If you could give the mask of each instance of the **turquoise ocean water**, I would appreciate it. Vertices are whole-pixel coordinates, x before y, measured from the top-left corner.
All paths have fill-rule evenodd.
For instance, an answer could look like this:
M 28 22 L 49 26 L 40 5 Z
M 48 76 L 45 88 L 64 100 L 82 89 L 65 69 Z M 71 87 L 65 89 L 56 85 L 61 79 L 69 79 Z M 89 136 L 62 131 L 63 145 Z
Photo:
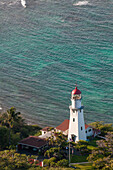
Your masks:
M 37 123 L 43 126 L 48 125 L 57 126 L 65 119 L 69 118 L 69 109 L 71 92 L 74 88 L 76 83 L 78 84 L 78 88 L 82 91 L 84 110 L 85 121 L 88 123 L 94 121 L 102 120 L 108 123 L 113 123 L 113 0 L 90 0 L 83 2 L 75 0 L 27 0 L 27 8 L 23 8 L 19 0 L 1 0 L 0 3 L 0 106 L 5 110 L 12 106 L 16 106 L 17 110 L 22 112 L 28 122 Z

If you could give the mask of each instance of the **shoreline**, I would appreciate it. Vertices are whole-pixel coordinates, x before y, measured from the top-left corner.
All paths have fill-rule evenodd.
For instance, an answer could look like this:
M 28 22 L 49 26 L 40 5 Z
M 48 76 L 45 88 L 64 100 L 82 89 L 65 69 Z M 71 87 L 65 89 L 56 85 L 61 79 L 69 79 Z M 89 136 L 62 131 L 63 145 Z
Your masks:
M 43 120 L 44 119 L 37 120 L 38 118 L 38 115 L 36 120 L 35 117 L 34 116 L 34 119 L 32 115 L 27 115 L 27 113 L 26 113 L 22 110 L 15 107 L 16 109 L 16 112 L 20 112 L 22 117 L 25 121 L 26 124 L 31 125 L 38 125 L 42 128 L 43 128 L 49 125 L 49 126 L 53 127 L 57 127 L 59 125 L 66 119 L 69 119 L 69 117 L 67 118 L 65 116 L 63 120 L 59 119 L 59 121 L 54 124 L 54 120 L 52 124 L 52 120 L 50 123 L 50 120 L 46 119 L 45 123 Z M 4 105 L 0 103 L 0 108 L 1 108 L 0 112 L 1 114 L 6 112 L 6 111 L 12 107 L 13 107 L 15 106 L 6 107 L 8 106 L 2 106 Z M 86 111 L 84 116 L 85 120 L 86 125 L 87 124 L 98 121 L 98 120 L 93 121 L 87 120 L 87 115 Z M 100 119 L 100 121 L 104 121 L 104 123 L 108 123 L 109 124 L 113 122 L 106 121 L 102 119 Z

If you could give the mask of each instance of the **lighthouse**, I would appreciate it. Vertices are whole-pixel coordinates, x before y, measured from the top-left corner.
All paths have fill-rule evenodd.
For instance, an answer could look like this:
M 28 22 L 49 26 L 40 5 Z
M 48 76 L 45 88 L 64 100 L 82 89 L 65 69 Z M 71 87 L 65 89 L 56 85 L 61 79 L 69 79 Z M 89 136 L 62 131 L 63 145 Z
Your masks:
M 75 89 L 72 91 L 71 96 L 71 106 L 69 106 L 70 110 L 70 119 L 69 124 L 68 139 L 69 141 L 70 139 L 73 140 L 75 142 L 79 141 L 80 140 L 86 140 L 85 128 L 84 119 L 83 110 L 84 106 L 81 105 L 81 99 L 82 101 L 81 92 L 76 86 Z

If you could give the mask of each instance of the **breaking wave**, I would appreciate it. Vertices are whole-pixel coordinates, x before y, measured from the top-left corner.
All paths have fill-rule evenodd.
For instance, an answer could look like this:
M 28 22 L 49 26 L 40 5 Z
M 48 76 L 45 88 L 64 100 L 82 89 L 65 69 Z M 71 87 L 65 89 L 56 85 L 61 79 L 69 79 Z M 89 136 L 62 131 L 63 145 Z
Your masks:
M 89 2 L 87 1 L 79 1 L 79 2 L 72 4 L 75 6 L 84 6 L 89 4 Z

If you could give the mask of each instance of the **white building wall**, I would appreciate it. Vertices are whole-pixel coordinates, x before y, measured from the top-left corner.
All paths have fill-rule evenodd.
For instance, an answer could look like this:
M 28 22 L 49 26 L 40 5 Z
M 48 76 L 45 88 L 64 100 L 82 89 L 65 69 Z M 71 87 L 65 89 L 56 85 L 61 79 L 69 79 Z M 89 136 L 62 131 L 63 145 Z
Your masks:
M 68 135 L 68 133 L 69 129 L 65 130 L 67 131 L 62 131 L 55 128 L 56 130 L 56 132 L 60 132 L 64 134 L 64 135 Z
M 88 127 L 85 131 L 86 135 L 86 138 L 88 136 L 92 136 L 93 135 L 93 131 L 92 127 Z M 86 132 L 87 130 L 87 134 Z
M 76 108 L 81 108 L 81 100 L 76 100 L 75 107 Z
M 83 109 L 79 110 L 78 111 L 78 132 L 79 130 L 78 134 L 79 132 L 78 137 L 76 141 L 82 140 L 86 140 L 85 126 L 84 122 Z
M 71 135 L 73 134 L 77 136 L 78 136 L 78 125 L 77 121 L 78 115 L 76 111 L 74 112 L 73 113 L 72 109 L 70 109 L 70 116 L 69 129 L 68 139 L 71 139 Z M 75 120 L 75 122 L 73 122 L 73 117 Z
M 42 130 L 42 135 L 46 134 L 47 132 Z
M 44 131 L 42 131 L 42 135 L 44 135 Z
M 80 110 L 74 111 L 73 113 L 73 111 L 70 107 L 70 117 L 69 128 L 68 139 L 71 139 L 73 134 L 74 135 L 76 136 L 75 142 L 79 141 L 80 140 L 86 140 L 85 126 L 84 121 L 83 110 L 82 108 L 80 113 Z M 73 117 L 75 120 L 75 122 L 73 122 Z M 81 129 L 82 126 L 82 131 Z
M 72 108 L 81 108 L 81 100 L 80 99 L 75 101 L 75 99 L 70 100 L 72 101 Z
M 68 135 L 68 130 L 67 130 L 63 132 L 64 135 Z

